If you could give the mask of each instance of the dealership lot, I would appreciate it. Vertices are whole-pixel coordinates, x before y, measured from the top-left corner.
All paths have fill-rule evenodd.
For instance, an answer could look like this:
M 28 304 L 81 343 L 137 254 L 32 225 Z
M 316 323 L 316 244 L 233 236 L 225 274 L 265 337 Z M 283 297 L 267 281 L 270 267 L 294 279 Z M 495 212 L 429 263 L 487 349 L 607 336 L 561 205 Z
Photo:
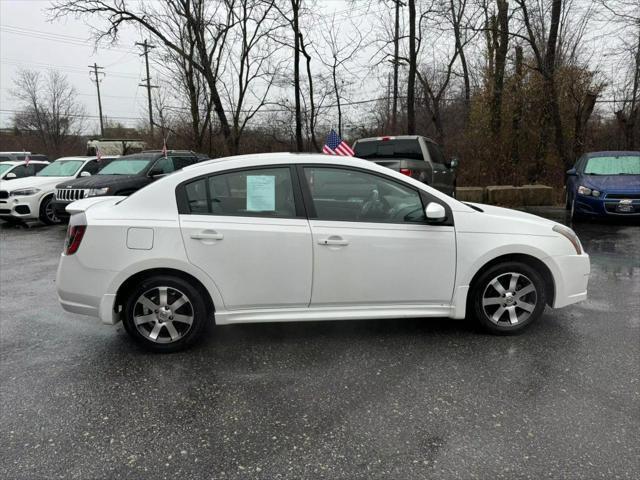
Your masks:
M 55 272 L 64 237 L 64 227 L 34 227 L 28 230 L 3 226 L 0 230 L 0 439 L 0 478 L 509 478 L 637 478 L 640 474 L 640 248 L 638 226 L 585 223 L 575 227 L 593 263 L 588 301 L 546 314 L 523 335 L 499 338 L 480 333 L 468 322 L 447 320 L 366 321 L 229 326 L 213 328 L 205 340 L 182 354 L 156 355 L 140 351 L 121 329 L 102 326 L 96 319 L 64 313 L 58 305 L 54 287 Z M 544 211 L 558 221 L 565 211 Z

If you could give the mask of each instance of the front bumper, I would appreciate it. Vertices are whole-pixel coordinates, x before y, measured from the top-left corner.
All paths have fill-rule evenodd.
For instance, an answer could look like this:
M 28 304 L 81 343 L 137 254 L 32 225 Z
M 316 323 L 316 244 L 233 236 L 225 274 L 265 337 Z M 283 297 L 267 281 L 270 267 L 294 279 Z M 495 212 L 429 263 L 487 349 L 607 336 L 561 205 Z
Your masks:
M 634 218 L 640 218 L 640 198 L 633 198 L 638 196 L 640 192 L 634 194 L 630 194 L 626 198 L 624 193 L 620 194 L 616 193 L 605 193 L 600 197 L 587 196 L 576 194 L 574 206 L 574 213 L 579 215 L 588 216 L 610 217 L 623 218 L 627 217 Z
M 588 283 L 590 272 L 590 260 L 588 254 L 584 253 L 580 255 L 566 255 L 546 258 L 545 262 L 551 271 L 554 279 L 555 294 L 552 308 L 560 308 L 586 299 Z
M 39 218 L 39 213 L 40 203 L 42 196 L 40 195 L 33 195 L 31 196 L 25 196 L 11 197 L 4 199 L 0 199 L 0 219 L 13 219 L 26 220 Z
M 69 201 L 54 199 L 52 204 L 55 212 L 56 216 L 61 219 L 67 219 L 71 216 L 66 210 L 67 206 L 73 202 Z

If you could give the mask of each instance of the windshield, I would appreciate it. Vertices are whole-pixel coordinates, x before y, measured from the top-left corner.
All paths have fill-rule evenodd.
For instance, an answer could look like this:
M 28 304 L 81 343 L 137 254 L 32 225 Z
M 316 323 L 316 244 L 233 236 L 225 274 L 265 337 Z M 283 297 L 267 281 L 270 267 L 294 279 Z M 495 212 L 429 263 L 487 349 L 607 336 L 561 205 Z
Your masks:
M 152 160 L 148 158 L 120 158 L 112 161 L 98 172 L 98 175 L 114 174 L 117 175 L 134 175 L 139 173 L 147 167 Z
M 365 141 L 356 143 L 354 149 L 356 157 L 367 159 L 368 158 L 398 158 L 424 160 L 420 144 L 418 139 L 407 139 L 403 140 L 395 140 Z
M 83 165 L 84 161 L 82 160 L 59 160 L 52 163 L 46 167 L 36 174 L 38 176 L 45 176 L 54 177 L 58 176 L 63 177 L 74 176 L 78 169 Z
M 0 164 L 0 175 L 4 174 L 7 171 L 14 165 L 10 164 Z
M 627 155 L 629 156 L 607 157 L 597 157 L 589 158 L 585 167 L 584 172 L 586 174 L 599 175 L 640 175 L 640 156 Z

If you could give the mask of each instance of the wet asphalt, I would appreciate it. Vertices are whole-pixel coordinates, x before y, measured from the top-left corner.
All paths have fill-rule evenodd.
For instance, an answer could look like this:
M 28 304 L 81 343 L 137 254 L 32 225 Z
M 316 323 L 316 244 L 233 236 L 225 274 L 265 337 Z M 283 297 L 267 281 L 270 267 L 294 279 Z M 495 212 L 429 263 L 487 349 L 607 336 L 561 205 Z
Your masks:
M 143 352 L 128 339 L 122 327 L 103 326 L 95 319 L 62 312 L 54 290 L 55 271 L 65 232 L 63 227 L 0 228 L 0 479 L 78 478 L 223 479 L 490 479 L 602 479 L 640 478 L 640 227 L 589 222 L 574 226 L 593 262 L 588 301 L 556 311 L 548 309 L 542 318 L 521 336 L 497 337 L 479 333 L 471 322 L 441 319 L 253 325 L 215 327 L 194 349 L 169 356 Z M 564 219 L 564 210 L 540 210 L 549 217 Z

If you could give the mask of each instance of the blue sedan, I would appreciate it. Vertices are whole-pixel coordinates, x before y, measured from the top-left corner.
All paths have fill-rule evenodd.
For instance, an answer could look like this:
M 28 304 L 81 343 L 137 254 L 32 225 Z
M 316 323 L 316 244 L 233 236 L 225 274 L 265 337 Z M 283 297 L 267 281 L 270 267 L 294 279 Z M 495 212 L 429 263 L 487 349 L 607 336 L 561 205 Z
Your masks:
M 567 171 L 566 196 L 566 208 L 571 211 L 571 219 L 590 217 L 621 217 L 640 218 L 640 152 L 624 151 L 590 152 L 584 155 L 576 162 L 575 167 Z

